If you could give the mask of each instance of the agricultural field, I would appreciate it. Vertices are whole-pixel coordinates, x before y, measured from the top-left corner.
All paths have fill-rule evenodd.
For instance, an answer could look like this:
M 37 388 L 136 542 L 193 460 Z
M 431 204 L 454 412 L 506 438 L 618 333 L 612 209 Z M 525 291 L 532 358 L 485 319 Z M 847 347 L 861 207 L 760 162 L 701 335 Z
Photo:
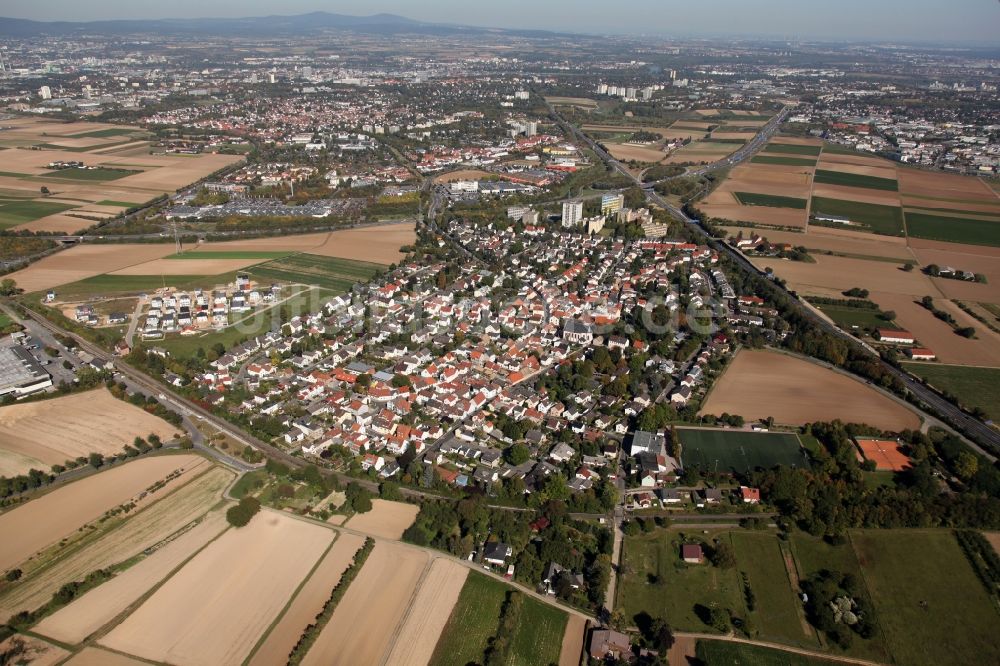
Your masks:
M 836 185 L 898 192 L 898 182 L 893 179 L 871 176 L 843 171 L 836 171 L 816 169 L 814 179 L 814 183 L 821 184 Z
M 147 457 L 103 471 L 59 487 L 25 504 L 0 514 L 0 532 L 7 534 L 18 534 L 18 539 L 5 539 L 0 545 L 0 570 L 6 571 L 48 546 L 70 535 L 116 506 L 130 501 L 147 488 L 179 469 L 189 469 L 205 463 L 203 458 L 192 455 Z
M 357 551 L 364 545 L 364 537 L 340 532 L 333 545 L 316 567 L 282 615 L 259 644 L 248 661 L 249 666 L 266 666 L 284 662 L 309 624 L 313 622 L 329 598 L 331 592 L 340 581 L 343 574 L 351 564 Z
M 700 413 L 718 415 L 723 413 L 738 414 L 749 420 L 773 417 L 777 423 L 795 425 L 839 419 L 845 422 L 867 423 L 888 432 L 919 428 L 920 418 L 908 408 L 856 379 L 805 360 L 777 352 L 744 349 L 740 351 L 717 382 L 702 406 Z
M 173 244 L 83 244 L 54 254 L 9 275 L 19 286 L 27 292 L 43 291 L 61 285 L 78 281 L 165 256 L 174 252 Z
M 147 554 L 141 560 L 107 582 L 83 595 L 33 627 L 33 631 L 66 644 L 79 644 L 115 618 L 226 529 L 226 521 L 223 512 L 211 512 L 195 525 L 164 545 Z
M 881 316 L 881 311 L 876 309 L 853 307 L 834 305 L 817 304 L 814 307 L 826 315 L 842 328 L 849 331 L 868 330 L 881 327 L 886 328 L 894 328 L 894 322 L 887 320 Z
M 110 567 L 117 572 L 131 564 L 132 560 L 148 549 L 156 547 L 186 528 L 216 505 L 223 490 L 233 477 L 232 473 L 203 462 L 204 470 L 196 470 L 173 481 L 146 497 L 127 513 L 120 511 L 111 519 L 101 520 L 78 535 L 46 550 L 21 566 L 25 573 L 21 580 L 0 595 L 0 609 L 5 617 L 24 609 L 34 610 L 45 604 L 60 587 L 68 582 L 82 580 L 93 571 Z
M 550 97 L 545 97 L 545 101 L 555 106 L 574 106 L 589 110 L 598 108 L 598 102 L 592 99 L 587 98 L 571 97 L 552 96 Z
M 140 128 L 93 123 L 64 123 L 37 118 L 7 119 L 0 145 L 4 150 L 4 168 L 0 175 L 0 189 L 22 197 L 30 204 L 39 205 L 18 211 L 0 209 L 0 225 L 35 231 L 72 232 L 91 226 L 94 222 L 62 214 L 68 211 L 94 217 L 114 214 L 132 206 L 122 202 L 145 202 L 162 194 L 175 191 L 241 159 L 237 156 L 217 154 L 183 155 L 149 154 L 149 134 Z M 96 169 L 68 169 L 56 171 L 46 168 L 49 162 L 79 160 Z M 51 191 L 48 196 L 40 196 L 40 185 L 44 185 Z M 101 211 L 93 209 L 94 205 L 108 207 Z
M 300 584 L 331 545 L 334 535 L 332 530 L 279 513 L 266 511 L 254 517 L 246 527 L 229 530 L 201 551 L 120 624 L 98 641 L 105 647 L 155 661 L 169 661 L 175 664 L 241 664 L 246 658 L 260 637 L 274 621 Z
M 991 420 L 1000 421 L 1000 368 L 975 367 L 960 365 L 947 365 L 935 363 L 907 363 L 903 366 L 910 373 L 927 380 L 929 384 L 942 391 L 957 397 L 961 404 L 969 408 L 981 408 Z
M 684 466 L 694 466 L 706 471 L 717 471 L 724 472 L 732 470 L 742 475 L 758 468 L 770 468 L 777 465 L 808 467 L 809 463 L 797 436 L 792 433 L 780 433 L 700 428 L 678 428 L 682 446 L 682 458 Z
M 254 266 L 248 270 L 251 275 L 261 281 L 285 282 L 295 284 L 308 284 L 339 293 L 346 291 L 356 282 L 367 282 L 383 267 L 379 265 L 345 259 L 306 254 L 298 254 Z
M 390 539 L 399 540 L 404 532 L 414 521 L 419 510 L 417 505 L 379 499 L 374 499 L 372 511 L 356 514 L 346 523 L 346 527 L 379 537 Z
M 729 532 L 714 532 L 706 535 L 699 531 L 689 539 L 674 531 L 656 530 L 652 533 L 626 537 L 622 552 L 625 574 L 619 577 L 618 598 L 614 608 L 622 610 L 628 623 L 632 624 L 640 613 L 646 613 L 653 618 L 666 617 L 674 630 L 713 633 L 717 632 L 705 622 L 702 616 L 712 605 L 733 610 L 742 616 L 744 609 L 742 587 L 737 569 L 721 569 L 706 562 L 698 565 L 684 563 L 680 554 L 682 544 L 709 541 L 714 538 L 729 539 Z
M 63 662 L 70 654 L 67 650 L 34 637 L 20 635 L 16 635 L 0 642 L 0 658 L 4 663 L 13 666 L 20 666 L 25 663 L 34 666 L 52 666 Z M 22 643 L 23 650 L 15 657 L 15 642 Z
M 25 473 L 32 468 L 46 472 L 54 465 L 96 452 L 107 456 L 119 453 L 138 436 L 145 438 L 148 434 L 156 434 L 164 441 L 172 440 L 177 430 L 165 421 L 135 406 L 116 398 L 104 387 L 95 390 L 63 396 L 42 401 L 0 407 L 0 475 L 10 477 Z
M 397 627 L 404 618 L 412 596 L 421 583 L 429 563 L 429 555 L 425 552 L 390 542 L 377 542 L 374 548 L 302 662 L 304 666 L 322 665 L 327 666 L 379 663 L 380 658 L 393 646 Z
M 791 584 L 785 556 L 782 552 L 781 543 L 769 532 L 733 531 L 730 536 L 736 552 L 739 570 L 746 574 L 755 599 L 755 608 L 749 614 L 759 632 L 761 640 L 792 644 L 816 650 L 819 646 L 815 633 L 806 620 L 800 603 Z M 789 553 L 788 562 L 795 568 Z
M 768 153 L 790 155 L 800 155 L 817 157 L 821 154 L 822 146 L 813 144 L 789 144 L 772 141 L 765 146 L 761 153 Z
M 61 203 L 52 201 L 15 199 L 0 199 L 0 230 L 18 226 L 47 216 L 57 214 L 74 208 L 74 204 Z M 89 226 L 86 220 L 78 220 L 77 224 L 81 227 Z
M 906 215 L 907 233 L 912 237 L 976 245 L 986 245 L 1000 248 L 1000 220 L 977 219 L 908 211 Z
M 813 195 L 810 210 L 813 217 L 822 215 L 846 218 L 851 224 L 847 225 L 834 222 L 823 222 L 813 219 L 810 224 L 833 226 L 850 229 L 860 226 L 863 230 L 869 230 L 877 234 L 892 236 L 904 236 L 903 212 L 900 207 L 860 201 L 850 201 Z
M 994 638 L 1000 633 L 1000 618 L 995 603 L 976 576 L 952 533 L 947 530 L 858 530 L 850 532 L 850 539 L 862 569 L 867 588 L 878 613 L 878 620 L 890 652 L 899 664 L 948 663 L 1000 663 L 1000 646 Z
M 808 202 L 806 199 L 802 199 L 790 197 L 742 192 L 736 192 L 735 195 L 741 204 L 747 206 L 762 206 L 780 208 L 806 209 Z
M 513 666 L 534 666 L 538 664 L 556 664 L 560 662 L 562 642 L 567 623 L 567 613 L 530 597 L 526 597 L 518 624 L 511 638 L 511 653 L 507 663 Z
M 698 640 L 696 650 L 696 657 L 700 663 L 708 665 L 775 666 L 836 666 L 844 662 L 804 655 L 756 645 L 716 640 Z
M 776 155 L 764 154 L 760 154 L 751 158 L 750 163 L 755 164 L 776 165 L 806 167 L 816 167 L 816 160 L 812 159 L 795 157 L 788 157 Z
M 466 580 L 437 643 L 429 663 L 433 666 L 465 666 L 470 663 L 478 663 L 482 659 L 484 647 L 495 633 L 500 613 L 508 588 L 502 583 L 479 573 L 470 573 Z
M 409 608 L 395 639 L 394 645 L 387 655 L 385 664 L 428 664 L 435 651 L 435 647 L 463 589 L 471 569 L 444 557 L 433 560 Z

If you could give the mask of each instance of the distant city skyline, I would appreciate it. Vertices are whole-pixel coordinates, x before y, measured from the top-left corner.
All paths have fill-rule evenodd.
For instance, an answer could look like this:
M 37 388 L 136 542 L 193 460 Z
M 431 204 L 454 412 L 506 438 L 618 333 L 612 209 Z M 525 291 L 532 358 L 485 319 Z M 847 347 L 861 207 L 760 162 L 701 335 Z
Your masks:
M 709 5 L 663 0 L 628 0 L 612 3 L 583 0 L 511 0 L 501 3 L 466 0 L 370 0 L 363 3 L 334 0 L 286 0 L 279 4 L 257 0 L 175 0 L 167 5 L 138 3 L 133 0 L 50 0 L 34 3 L 11 3 L 7 0 L 0 1 L 1 16 L 46 21 L 83 21 L 117 19 L 233 17 L 300 14 L 315 11 L 360 15 L 391 13 L 424 21 L 506 28 L 524 28 L 610 34 L 708 35 L 721 34 L 773 36 L 787 38 L 945 42 L 999 44 L 1000 4 L 994 0 L 841 0 L 835 3 L 821 3 L 808 0 L 717 0 Z

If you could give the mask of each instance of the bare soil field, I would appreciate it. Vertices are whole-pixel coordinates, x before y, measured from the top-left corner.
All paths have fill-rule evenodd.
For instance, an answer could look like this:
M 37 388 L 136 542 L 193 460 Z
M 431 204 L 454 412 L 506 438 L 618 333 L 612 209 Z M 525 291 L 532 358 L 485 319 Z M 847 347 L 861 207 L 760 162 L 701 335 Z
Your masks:
M 148 662 L 142 661 L 95 647 L 87 647 L 66 662 L 64 662 L 65 666 L 148 666 Z
M 416 505 L 400 502 L 375 499 L 373 503 L 373 509 L 369 512 L 355 515 L 347 521 L 346 527 L 379 537 L 399 540 L 403 533 L 414 521 L 419 509 Z
M 90 530 L 76 542 L 46 558 L 45 563 L 34 572 L 28 572 L 18 585 L 5 591 L 0 602 L 0 614 L 5 618 L 19 610 L 39 608 L 65 583 L 82 579 L 92 571 L 121 563 L 164 541 L 202 516 L 219 502 L 223 490 L 233 479 L 233 473 L 216 466 L 182 486 L 172 485 L 188 479 L 183 476 L 149 497 L 163 500 L 157 501 L 143 510 L 116 519 L 103 529 Z
M 795 145 L 822 146 L 824 142 L 822 140 L 813 138 L 803 137 L 776 136 L 769 141 L 772 143 L 778 144 Z
M 694 112 L 701 116 L 711 117 L 714 116 L 719 115 L 720 111 L 719 109 L 699 109 Z
M 900 206 L 900 201 L 899 193 L 895 192 L 845 186 L 822 184 L 816 183 L 813 188 L 812 195 L 816 197 L 820 197 L 890 206 Z
M 723 219 L 747 222 L 759 225 L 805 229 L 808 218 L 808 211 L 786 208 L 774 208 L 759 206 L 746 206 L 735 204 L 701 204 L 700 207 L 706 215 Z
M 359 536 L 340 532 L 334 544 L 290 604 L 286 611 L 267 636 L 264 642 L 250 658 L 248 666 L 270 666 L 274 664 L 284 663 L 307 626 L 313 621 L 328 599 L 332 590 L 339 582 L 344 572 L 350 565 L 356 552 L 363 546 L 365 539 Z
M 805 294 L 828 295 L 830 290 L 834 290 L 837 294 L 853 287 L 859 287 L 874 291 L 904 294 L 920 297 L 938 293 L 930 279 L 919 271 L 902 271 L 895 263 L 824 255 L 813 255 L 817 263 L 795 262 L 781 259 L 759 258 L 751 259 L 758 267 L 771 266 L 778 276 L 788 281 L 791 288 Z
M 205 459 L 195 455 L 171 455 L 142 458 L 62 486 L 27 503 L 0 514 L 0 534 L 17 534 L 17 539 L 4 539 L 0 544 L 0 570 L 6 571 L 42 549 L 101 516 L 104 512 L 131 499 L 159 480 L 178 469 L 187 469 L 205 463 Z
M 217 275 L 239 270 L 255 264 L 261 263 L 264 259 L 173 259 L 163 258 L 113 271 L 110 275 L 159 275 L 170 276 L 199 275 Z
M 1000 555 L 1000 532 L 984 532 L 984 535 L 991 544 L 996 552 Z
M 84 244 L 52 255 L 8 276 L 16 281 L 18 286 L 29 292 L 44 290 L 75 281 L 142 263 L 174 253 L 174 244 Z
M 332 541 L 334 536 L 331 530 L 275 512 L 265 511 L 254 517 L 246 527 L 230 530 L 199 553 L 130 616 L 99 641 L 102 645 L 148 659 L 182 665 L 195 664 L 214 666 L 241 664 L 301 582 Z
M 431 564 L 408 610 L 384 663 L 402 666 L 425 666 L 429 663 L 441 633 L 449 618 L 469 572 L 468 568 L 450 559 L 436 558 Z
M 562 643 L 559 666 L 579 666 L 583 651 L 587 622 L 584 618 L 574 614 L 568 614 L 568 619 Z
M 998 195 L 980 179 L 952 174 L 929 172 L 915 169 L 897 168 L 900 191 L 905 193 L 924 196 L 945 198 L 962 199 L 973 201 L 980 200 L 991 202 L 998 202 Z
M 6 656 L 6 652 L 10 649 L 15 641 L 23 641 L 25 650 L 20 656 L 9 661 L 5 659 L 2 663 L 17 666 L 29 664 L 33 666 L 51 666 L 60 662 L 70 655 L 68 651 L 34 637 L 16 635 L 0 642 L 0 656 Z
M 851 154 L 840 154 L 827 151 L 823 151 L 820 157 L 820 161 L 829 164 L 848 165 L 865 166 L 870 167 L 893 168 L 895 171 L 895 164 L 879 157 Z
M 126 444 L 131 445 L 136 436 L 144 437 L 155 432 L 164 442 L 172 439 L 177 430 L 167 422 L 139 408 L 112 396 L 104 387 L 97 390 L 63 396 L 44 401 L 0 407 L 0 475 L 9 476 L 25 473 L 32 467 L 46 472 L 54 465 L 95 452 L 107 455 L 120 453 Z
M 377 664 L 391 646 L 401 621 L 427 568 L 429 555 L 423 551 L 388 542 L 378 542 L 335 610 L 329 622 L 321 632 L 302 662 L 303 666 L 354 666 L 358 664 Z
M 324 256 L 337 257 L 384 264 L 386 265 L 397 262 L 405 256 L 399 249 L 403 246 L 415 242 L 415 228 L 413 222 L 404 224 L 391 224 L 336 231 L 329 234 L 325 242 L 311 253 Z
M 496 175 L 486 171 L 473 169 L 466 169 L 464 170 L 454 171 L 439 175 L 434 178 L 434 183 L 449 183 L 464 180 L 475 180 Z
M 649 163 L 656 163 L 662 160 L 667 154 L 655 145 L 645 146 L 606 142 L 605 146 L 610 154 L 616 159 L 626 161 L 635 161 Z
M 1000 303 L 1000 248 L 992 248 L 984 246 L 972 246 L 911 239 L 910 244 L 921 266 L 936 264 L 940 266 L 949 266 L 986 275 L 987 279 L 986 284 L 939 278 L 932 279 L 938 289 L 949 298 L 954 299 L 994 303 Z
M 906 407 L 857 380 L 802 359 L 775 352 L 759 350 L 741 350 L 712 390 L 700 413 L 705 414 L 738 414 L 749 420 L 773 416 L 779 424 L 794 425 L 838 419 L 845 422 L 866 423 L 890 432 L 920 427 L 920 418 Z
M 973 326 L 977 333 L 977 339 L 968 339 L 954 333 L 950 325 L 937 319 L 933 314 L 918 303 L 920 297 L 892 293 L 874 292 L 869 297 L 886 310 L 892 309 L 896 314 L 896 321 L 900 326 L 914 335 L 921 344 L 933 350 L 941 363 L 990 367 L 1000 367 L 1000 337 L 950 302 L 942 298 L 935 298 L 935 306 L 953 315 L 959 326 Z
M 224 514 L 220 511 L 211 513 L 195 526 L 161 547 L 119 575 L 82 596 L 33 627 L 33 631 L 66 644 L 79 644 L 123 612 L 209 542 L 223 532 L 227 526 Z

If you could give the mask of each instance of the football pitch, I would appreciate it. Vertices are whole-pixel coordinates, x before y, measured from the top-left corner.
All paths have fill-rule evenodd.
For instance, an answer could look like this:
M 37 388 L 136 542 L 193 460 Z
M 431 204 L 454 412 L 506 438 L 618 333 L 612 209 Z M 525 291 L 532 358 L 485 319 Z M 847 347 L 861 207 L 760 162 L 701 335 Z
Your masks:
M 777 465 L 808 467 L 808 458 L 801 446 L 797 435 L 790 433 L 753 432 L 715 429 L 678 429 L 682 446 L 682 462 L 685 467 L 697 467 L 705 471 L 732 471 L 743 474 L 758 468 L 770 468 Z

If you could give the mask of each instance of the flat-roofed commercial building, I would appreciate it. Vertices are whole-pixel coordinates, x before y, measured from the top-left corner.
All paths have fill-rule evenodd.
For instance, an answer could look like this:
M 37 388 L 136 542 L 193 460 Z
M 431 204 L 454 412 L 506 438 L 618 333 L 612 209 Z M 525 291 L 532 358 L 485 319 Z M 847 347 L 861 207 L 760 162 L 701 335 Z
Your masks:
M 45 389 L 52 386 L 52 380 L 49 374 L 28 351 L 19 346 L 0 348 L 0 397 L 13 394 L 17 397 L 25 396 Z

